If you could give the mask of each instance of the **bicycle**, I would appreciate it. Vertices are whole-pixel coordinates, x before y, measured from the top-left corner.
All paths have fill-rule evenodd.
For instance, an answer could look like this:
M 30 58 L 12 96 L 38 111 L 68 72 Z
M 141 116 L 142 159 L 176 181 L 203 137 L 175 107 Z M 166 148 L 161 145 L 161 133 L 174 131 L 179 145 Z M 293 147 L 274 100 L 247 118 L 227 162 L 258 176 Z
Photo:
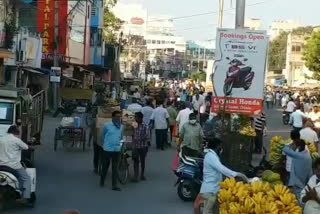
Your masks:
M 118 168 L 118 179 L 121 184 L 126 184 L 128 180 L 129 176 L 129 165 L 128 158 L 130 157 L 129 153 L 128 155 L 129 149 L 126 142 L 122 142 L 120 153 L 119 163 Z

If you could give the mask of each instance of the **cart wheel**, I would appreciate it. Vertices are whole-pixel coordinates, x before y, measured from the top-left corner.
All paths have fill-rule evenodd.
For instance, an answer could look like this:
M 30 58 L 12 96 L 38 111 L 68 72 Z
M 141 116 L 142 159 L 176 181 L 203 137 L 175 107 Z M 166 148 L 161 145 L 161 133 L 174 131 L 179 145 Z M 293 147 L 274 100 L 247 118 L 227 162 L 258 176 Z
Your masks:
M 129 165 L 127 161 L 127 159 L 125 155 L 126 154 L 122 154 L 120 160 L 118 168 L 118 179 L 121 184 L 126 184 L 128 180 L 129 174 Z

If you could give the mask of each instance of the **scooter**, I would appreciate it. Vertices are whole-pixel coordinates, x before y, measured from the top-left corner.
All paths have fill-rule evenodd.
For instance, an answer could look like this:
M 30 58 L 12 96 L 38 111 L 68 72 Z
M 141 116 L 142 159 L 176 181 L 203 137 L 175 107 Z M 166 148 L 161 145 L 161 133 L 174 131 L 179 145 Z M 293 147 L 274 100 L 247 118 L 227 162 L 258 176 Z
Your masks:
M 231 65 L 228 70 L 225 81 L 223 89 L 225 96 L 231 95 L 233 87 L 234 88 L 244 88 L 244 90 L 248 90 L 251 86 L 254 76 L 254 72 L 252 71 L 252 67 L 248 66 L 245 66 L 241 61 L 237 59 L 232 59 L 229 64 Z M 248 61 L 244 58 L 244 62 Z M 230 60 L 229 56 L 226 59 Z
M 181 200 L 186 201 L 194 201 L 200 191 L 201 186 L 203 177 L 203 159 L 201 158 L 197 158 L 189 157 L 184 155 L 180 152 L 179 157 L 180 155 L 180 161 L 181 163 L 175 173 L 178 178 L 177 182 L 176 182 L 175 186 L 177 186 L 177 193 Z
M 13 169 L 7 166 L 0 165 L 0 211 L 6 208 L 10 205 L 14 205 L 17 201 L 18 200 L 23 198 L 23 193 L 20 188 L 19 178 L 19 174 Z M 31 161 L 26 159 L 21 161 L 22 164 L 26 169 L 27 174 L 30 176 L 31 182 L 31 196 L 28 205 L 30 207 L 34 207 L 36 200 L 36 170 L 32 165 Z

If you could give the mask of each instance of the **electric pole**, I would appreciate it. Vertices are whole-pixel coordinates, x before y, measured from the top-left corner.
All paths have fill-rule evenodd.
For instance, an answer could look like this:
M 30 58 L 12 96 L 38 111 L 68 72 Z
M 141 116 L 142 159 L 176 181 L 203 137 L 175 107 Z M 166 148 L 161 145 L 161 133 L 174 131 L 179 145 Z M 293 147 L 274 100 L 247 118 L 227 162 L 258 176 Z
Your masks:
M 219 17 L 218 24 L 218 28 L 222 28 L 223 24 L 223 20 L 224 6 L 224 0 L 219 0 Z
M 54 49 L 54 67 L 59 67 L 59 28 L 59 0 L 55 0 L 55 19 L 54 36 L 54 40 L 55 44 Z M 54 110 L 57 110 L 58 106 L 58 94 L 57 89 L 58 91 L 58 86 L 59 82 L 52 82 L 53 86 L 53 104 Z M 61 70 L 60 73 L 59 75 L 61 75 Z
M 246 4 L 246 0 L 237 0 L 236 3 L 236 9 L 235 28 L 238 29 L 244 28 L 245 16 L 245 10 Z

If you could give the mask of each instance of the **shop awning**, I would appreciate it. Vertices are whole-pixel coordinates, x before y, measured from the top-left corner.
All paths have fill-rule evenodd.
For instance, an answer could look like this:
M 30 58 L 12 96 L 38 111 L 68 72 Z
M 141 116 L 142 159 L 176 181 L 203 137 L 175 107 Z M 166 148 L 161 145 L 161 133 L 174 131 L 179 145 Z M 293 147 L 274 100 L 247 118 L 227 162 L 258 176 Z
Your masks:
M 14 58 L 14 54 L 6 49 L 0 48 L 0 58 Z
M 81 81 L 78 79 L 77 79 L 63 75 L 63 78 L 69 80 L 76 82 L 82 83 L 81 82 L 83 81 Z
M 44 73 L 31 68 L 22 68 L 22 70 L 36 74 L 44 75 Z

